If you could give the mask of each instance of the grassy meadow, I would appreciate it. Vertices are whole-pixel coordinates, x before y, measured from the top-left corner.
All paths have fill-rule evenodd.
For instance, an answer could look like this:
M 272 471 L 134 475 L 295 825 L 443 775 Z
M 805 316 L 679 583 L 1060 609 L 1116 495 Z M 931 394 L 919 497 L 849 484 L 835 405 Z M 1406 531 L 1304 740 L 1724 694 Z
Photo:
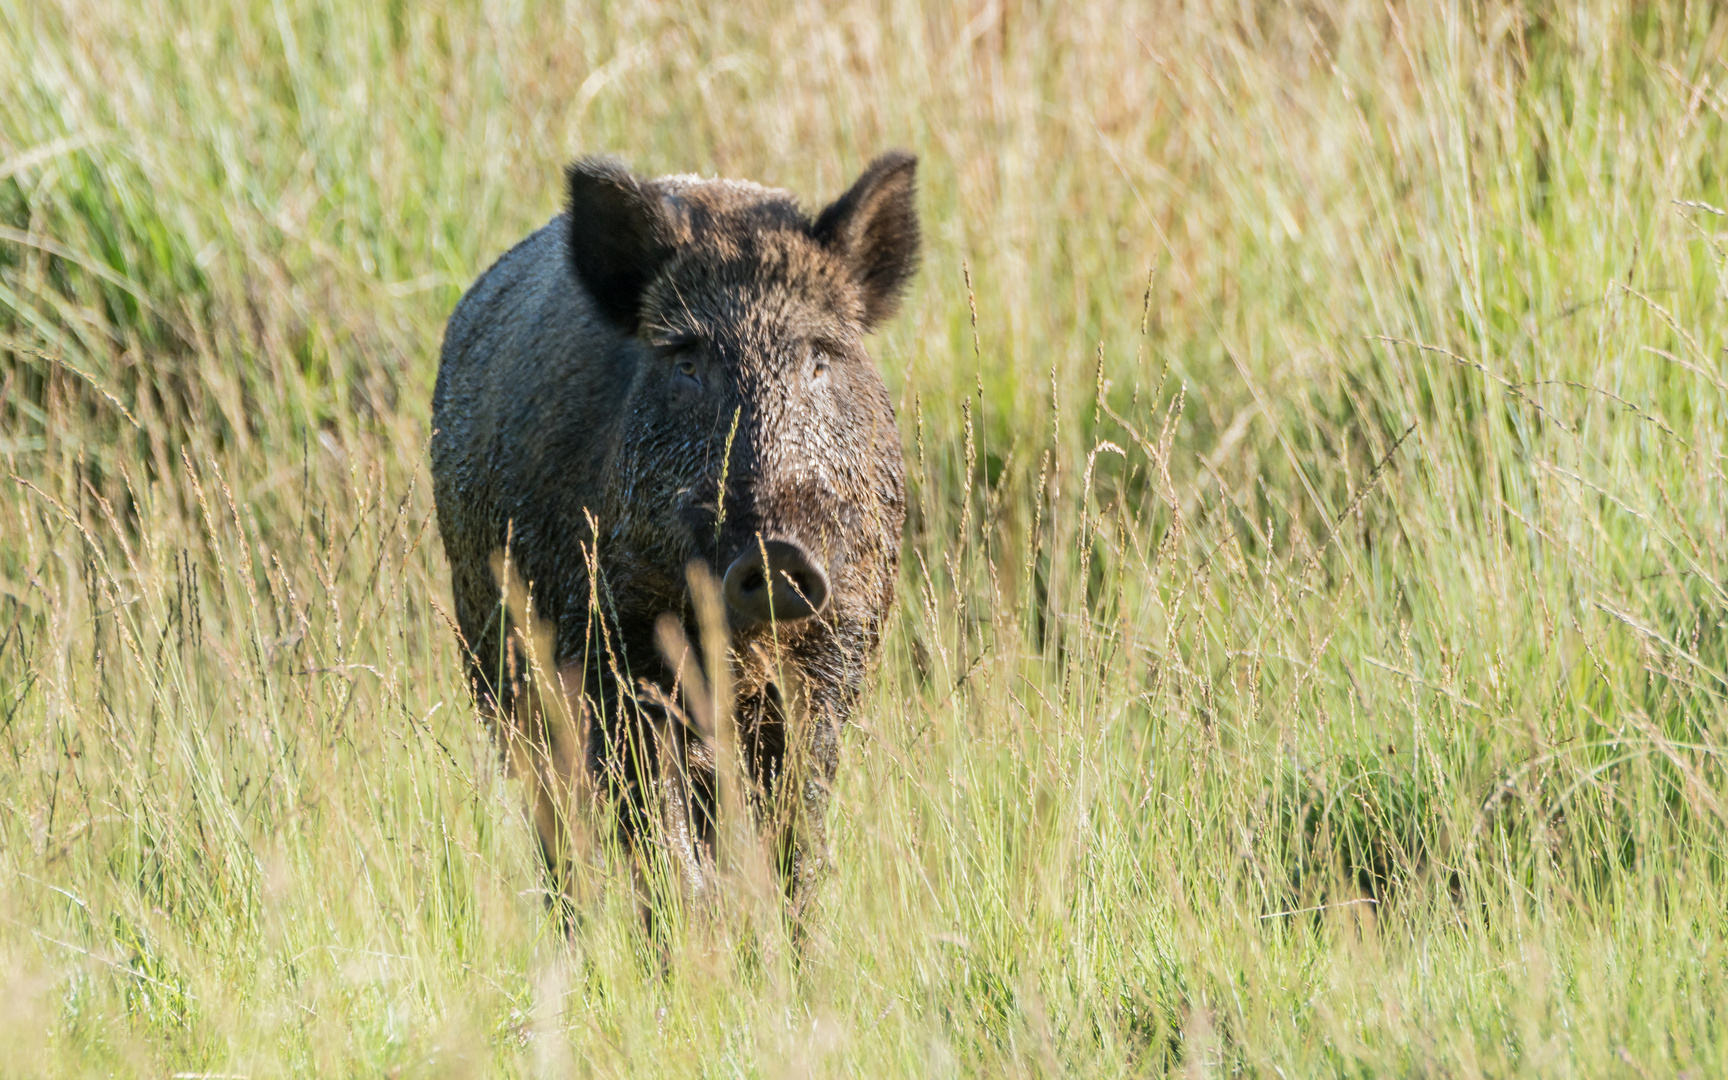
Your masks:
M 0 1076 L 805 1076 L 1704 1077 L 1728 1074 L 1728 15 L 1711 3 L 1131 3 L 689 2 L 0 0 Z M 880 669 L 849 734 L 831 822 L 838 862 L 807 936 L 791 940 L 772 896 L 742 877 L 717 911 L 675 912 L 664 970 L 642 935 L 622 865 L 569 940 L 548 907 L 520 784 L 505 775 L 465 689 L 427 475 L 429 401 L 444 317 L 480 270 L 558 209 L 563 162 L 607 150 L 645 171 L 740 175 L 829 200 L 874 153 L 900 145 L 919 153 L 927 257 L 905 309 L 872 346 L 899 407 L 912 500 L 899 598 Z

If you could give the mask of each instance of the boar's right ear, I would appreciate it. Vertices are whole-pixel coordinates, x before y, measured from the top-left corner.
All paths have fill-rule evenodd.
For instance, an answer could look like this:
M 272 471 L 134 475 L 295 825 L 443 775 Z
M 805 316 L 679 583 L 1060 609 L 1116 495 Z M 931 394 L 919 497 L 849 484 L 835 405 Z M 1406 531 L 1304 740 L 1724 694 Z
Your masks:
M 873 328 L 894 314 L 904 289 L 919 262 L 920 234 L 915 201 L 916 157 L 903 151 L 891 151 L 874 160 L 851 188 L 818 216 L 811 229 L 816 239 L 846 261 L 862 291 L 865 329 Z
M 623 164 L 612 158 L 588 158 L 573 163 L 567 170 L 569 227 L 568 250 L 574 274 L 592 297 L 601 314 L 630 334 L 640 327 L 642 294 L 673 249 L 673 234 L 667 208 L 660 195 L 636 178 Z

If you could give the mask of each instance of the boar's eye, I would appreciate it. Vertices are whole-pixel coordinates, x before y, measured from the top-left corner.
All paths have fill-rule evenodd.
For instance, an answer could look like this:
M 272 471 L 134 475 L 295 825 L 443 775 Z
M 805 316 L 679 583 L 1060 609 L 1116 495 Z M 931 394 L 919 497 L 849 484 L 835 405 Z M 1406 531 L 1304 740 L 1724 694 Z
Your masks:
M 828 375 L 834 350 L 830 347 L 821 343 L 817 343 L 811 348 L 812 374 L 812 379 L 822 379 Z
M 669 365 L 676 374 L 675 378 L 680 382 L 686 380 L 698 386 L 702 383 L 699 359 L 699 347 L 695 337 L 682 336 L 655 343 L 654 349 Z
M 699 392 L 703 386 L 703 380 L 700 371 L 700 366 L 693 355 L 686 354 L 674 357 L 672 383 L 680 400 L 684 400 Z

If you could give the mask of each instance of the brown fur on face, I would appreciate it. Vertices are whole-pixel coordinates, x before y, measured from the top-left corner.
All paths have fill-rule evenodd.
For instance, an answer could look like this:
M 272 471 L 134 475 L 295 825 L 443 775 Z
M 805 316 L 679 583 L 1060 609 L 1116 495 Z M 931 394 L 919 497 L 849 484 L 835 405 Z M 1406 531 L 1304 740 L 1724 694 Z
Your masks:
M 806 882 L 824 859 L 822 817 L 838 758 L 838 732 L 876 653 L 897 570 L 904 512 L 903 471 L 892 405 L 863 343 L 866 334 L 894 311 L 918 258 L 913 159 L 893 153 L 872 164 L 853 188 L 812 220 L 787 193 L 749 183 L 678 177 L 642 180 L 611 161 L 587 160 L 569 170 L 570 212 L 505 256 L 463 298 L 447 329 L 434 408 L 433 455 L 437 502 L 463 633 L 472 645 L 476 692 L 500 716 L 513 716 L 520 681 L 504 666 L 505 623 L 489 554 L 504 545 L 555 640 L 551 647 L 588 722 L 585 769 L 620 801 L 625 838 L 634 844 L 648 827 L 666 728 L 656 698 L 672 692 L 672 673 L 655 647 L 655 621 L 668 612 L 696 635 L 684 568 L 698 562 L 716 573 L 768 541 L 794 545 L 826 573 L 827 604 L 815 618 L 735 631 L 731 643 L 732 716 L 760 805 L 787 808 L 782 837 L 790 886 Z M 701 837 L 713 814 L 699 805 L 680 827 Z M 703 763 L 696 761 L 693 797 L 701 802 Z

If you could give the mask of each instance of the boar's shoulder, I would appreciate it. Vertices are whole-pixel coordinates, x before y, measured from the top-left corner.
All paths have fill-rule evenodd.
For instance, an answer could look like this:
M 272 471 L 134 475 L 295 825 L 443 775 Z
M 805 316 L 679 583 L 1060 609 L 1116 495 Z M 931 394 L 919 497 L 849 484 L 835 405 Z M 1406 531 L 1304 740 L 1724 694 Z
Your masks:
M 597 506 L 641 352 L 636 341 L 602 318 L 569 268 L 566 216 L 560 215 L 499 258 L 462 297 L 446 328 L 433 404 L 432 457 L 440 507 L 460 505 L 468 527 L 481 527 L 477 547 L 496 542 L 506 523 L 513 522 L 516 538 L 549 530 L 586 533 L 581 510 Z

